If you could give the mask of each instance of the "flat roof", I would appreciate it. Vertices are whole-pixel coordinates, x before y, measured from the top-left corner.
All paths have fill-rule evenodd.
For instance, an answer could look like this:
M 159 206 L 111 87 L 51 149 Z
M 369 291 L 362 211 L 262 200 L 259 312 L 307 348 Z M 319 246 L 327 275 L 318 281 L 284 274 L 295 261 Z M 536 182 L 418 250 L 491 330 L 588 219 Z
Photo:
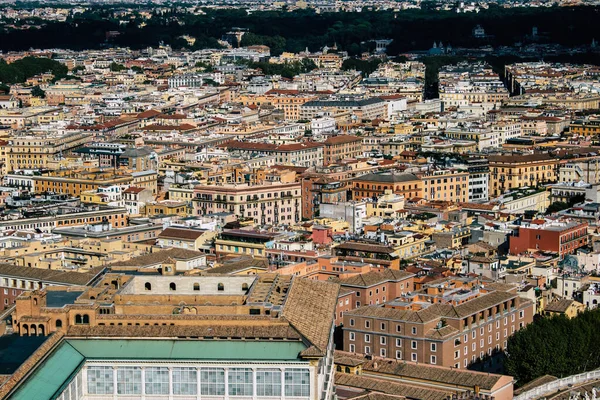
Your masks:
M 47 338 L 46 336 L 24 336 L 22 337 L 16 334 L 0 336 L 0 375 L 12 374 L 28 358 L 32 355 Z
M 66 291 L 68 290 L 60 291 L 53 291 L 47 291 L 46 300 L 46 307 L 57 308 L 61 308 L 68 304 L 73 304 L 78 297 L 84 292 L 82 291 Z

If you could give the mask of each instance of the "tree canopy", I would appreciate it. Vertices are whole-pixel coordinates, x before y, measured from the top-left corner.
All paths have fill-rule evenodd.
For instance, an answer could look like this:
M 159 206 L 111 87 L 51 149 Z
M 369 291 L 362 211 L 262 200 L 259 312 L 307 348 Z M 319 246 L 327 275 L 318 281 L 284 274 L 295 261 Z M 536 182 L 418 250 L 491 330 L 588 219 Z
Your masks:
M 301 73 L 309 72 L 317 68 L 317 67 L 313 61 L 309 59 L 303 59 L 302 61 L 288 62 L 279 64 L 266 62 L 248 62 L 247 65 L 251 68 L 257 68 L 262 70 L 265 75 L 279 75 L 286 78 L 292 78 Z
M 344 12 L 332 13 L 317 13 L 313 10 L 275 11 L 260 11 L 249 13 L 243 9 L 203 9 L 204 14 L 194 14 L 180 8 L 172 8 L 164 12 L 154 12 L 150 19 L 145 19 L 134 13 L 128 23 L 121 24 L 120 7 L 112 8 L 97 6 L 82 13 L 70 16 L 64 22 L 46 21 L 37 29 L 6 29 L 0 33 L 0 50 L 23 50 L 31 48 L 66 48 L 77 49 L 100 48 L 112 45 L 125 46 L 138 49 L 163 43 L 173 47 L 198 49 L 220 47 L 217 40 L 234 27 L 245 28 L 247 32 L 242 39 L 242 45 L 263 44 L 270 47 L 273 55 L 284 51 L 299 52 L 307 47 L 312 51 L 334 44 L 354 56 L 372 47 L 372 40 L 393 39 L 387 53 L 394 56 L 406 51 L 429 49 L 434 41 L 458 47 L 468 47 L 512 45 L 516 42 L 527 42 L 534 25 L 541 33 L 535 40 L 544 43 L 556 43 L 568 46 L 588 44 L 597 36 L 596 22 L 600 17 L 600 6 L 524 8 L 505 8 L 494 5 L 477 13 L 455 13 L 448 11 L 431 11 L 425 3 L 422 10 Z M 475 38 L 471 30 L 477 25 L 481 25 L 487 34 L 485 38 Z M 192 45 L 181 37 L 186 35 L 196 39 Z M 118 35 L 106 35 L 115 31 Z
M 600 367 L 600 343 L 597 339 L 597 333 L 600 329 L 600 308 L 579 314 L 576 318 L 569 319 L 563 316 L 540 318 L 518 331 L 509 338 L 507 346 L 507 359 L 505 364 L 508 374 L 514 376 L 518 387 L 534 379 L 547 374 L 559 377 L 564 377 L 588 371 Z
M 8 64 L 5 61 L 0 59 L 0 82 L 6 84 L 23 83 L 29 78 L 42 73 L 50 72 L 58 78 L 66 76 L 68 69 L 64 64 L 48 58 L 36 57 L 26 57 Z

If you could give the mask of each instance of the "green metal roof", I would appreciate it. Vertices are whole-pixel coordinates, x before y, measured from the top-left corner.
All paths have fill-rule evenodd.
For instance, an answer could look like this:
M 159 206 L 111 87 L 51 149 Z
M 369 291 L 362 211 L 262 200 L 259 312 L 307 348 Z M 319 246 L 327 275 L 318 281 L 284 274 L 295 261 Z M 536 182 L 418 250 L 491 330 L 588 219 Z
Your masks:
M 64 389 L 86 360 L 132 360 L 217 361 L 298 361 L 300 352 L 306 349 L 306 345 L 298 341 L 238 341 L 222 340 L 130 339 L 65 339 L 48 356 L 9 398 L 13 400 L 45 400 L 52 399 Z
M 52 399 L 63 386 L 66 382 L 70 381 L 71 376 L 78 370 L 86 358 L 71 346 L 68 342 L 63 342 L 26 380 L 10 398 L 12 400 L 45 400 Z
M 219 360 L 230 361 L 243 360 L 286 361 L 297 360 L 299 355 L 307 347 L 300 341 L 244 341 L 214 340 L 158 340 L 150 339 L 146 340 L 132 339 L 69 339 L 68 343 L 88 359 L 133 359 L 137 360 L 152 359 L 197 360 Z

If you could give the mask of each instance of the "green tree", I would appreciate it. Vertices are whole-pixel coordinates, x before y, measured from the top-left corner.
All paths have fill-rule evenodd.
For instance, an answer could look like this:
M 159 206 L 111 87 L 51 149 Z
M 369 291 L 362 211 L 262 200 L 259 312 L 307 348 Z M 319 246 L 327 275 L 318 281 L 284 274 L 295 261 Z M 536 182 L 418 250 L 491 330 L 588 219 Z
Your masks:
M 507 358 L 505 364 L 508 374 L 515 377 L 517 386 L 521 386 L 534 379 L 547 374 L 559 377 L 563 377 L 591 370 L 600 367 L 600 345 L 596 338 L 596 333 L 600 327 L 600 310 L 596 309 L 582 313 L 571 319 L 561 316 L 540 318 L 518 331 L 509 338 L 507 346 Z
M 569 204 L 561 201 L 557 201 L 550 204 L 546 211 L 546 215 L 552 214 L 566 209 L 570 208 Z
M 124 65 L 116 63 L 117 62 L 112 62 L 109 67 L 110 71 L 115 72 L 119 72 L 127 69 Z
M 35 97 L 44 98 L 46 97 L 46 95 L 45 91 L 42 90 L 39 85 L 35 86 L 34 86 L 31 91 L 31 95 Z
M 374 72 L 382 61 L 379 59 L 365 60 L 354 58 L 349 58 L 343 62 L 342 67 L 343 70 L 356 70 L 362 72 L 363 76 L 367 76 Z

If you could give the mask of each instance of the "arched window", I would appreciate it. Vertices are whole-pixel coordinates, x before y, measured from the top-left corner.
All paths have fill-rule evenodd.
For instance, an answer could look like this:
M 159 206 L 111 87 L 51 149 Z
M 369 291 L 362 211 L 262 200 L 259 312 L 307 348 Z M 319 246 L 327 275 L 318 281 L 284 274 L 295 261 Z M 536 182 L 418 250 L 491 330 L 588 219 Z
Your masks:
M 62 320 L 58 319 L 60 320 L 56 320 L 55 324 L 56 328 L 61 328 L 62 326 Z
M 144 286 L 145 286 L 145 290 L 147 291 L 150 291 L 152 288 L 152 286 L 150 282 L 146 282 Z
M 88 324 L 90 323 L 89 318 L 90 317 L 86 314 L 84 315 L 83 316 L 83 324 Z
M 23 335 L 27 336 L 28 334 L 29 336 L 29 328 L 27 324 L 23 324 L 22 327 L 22 331 Z
M 198 283 L 194 283 L 193 286 L 193 290 L 195 291 L 199 291 L 200 289 L 200 284 Z
M 33 299 L 34 305 L 37 305 L 38 303 L 38 299 L 36 298 Z
M 75 317 L 75 324 L 82 324 L 83 322 L 82 316 L 79 314 L 78 313 Z
M 172 281 L 169 285 L 169 287 L 171 291 L 175 291 L 176 289 L 176 284 L 173 282 Z
M 224 284 L 222 283 L 218 283 L 218 288 L 217 286 L 218 291 L 224 291 Z
M 38 333 L 40 336 L 44 336 L 45 334 L 45 329 L 44 325 L 40 324 L 39 325 Z
M 249 287 L 247 283 L 243 283 L 242 285 L 242 289 L 243 291 L 247 291 Z

